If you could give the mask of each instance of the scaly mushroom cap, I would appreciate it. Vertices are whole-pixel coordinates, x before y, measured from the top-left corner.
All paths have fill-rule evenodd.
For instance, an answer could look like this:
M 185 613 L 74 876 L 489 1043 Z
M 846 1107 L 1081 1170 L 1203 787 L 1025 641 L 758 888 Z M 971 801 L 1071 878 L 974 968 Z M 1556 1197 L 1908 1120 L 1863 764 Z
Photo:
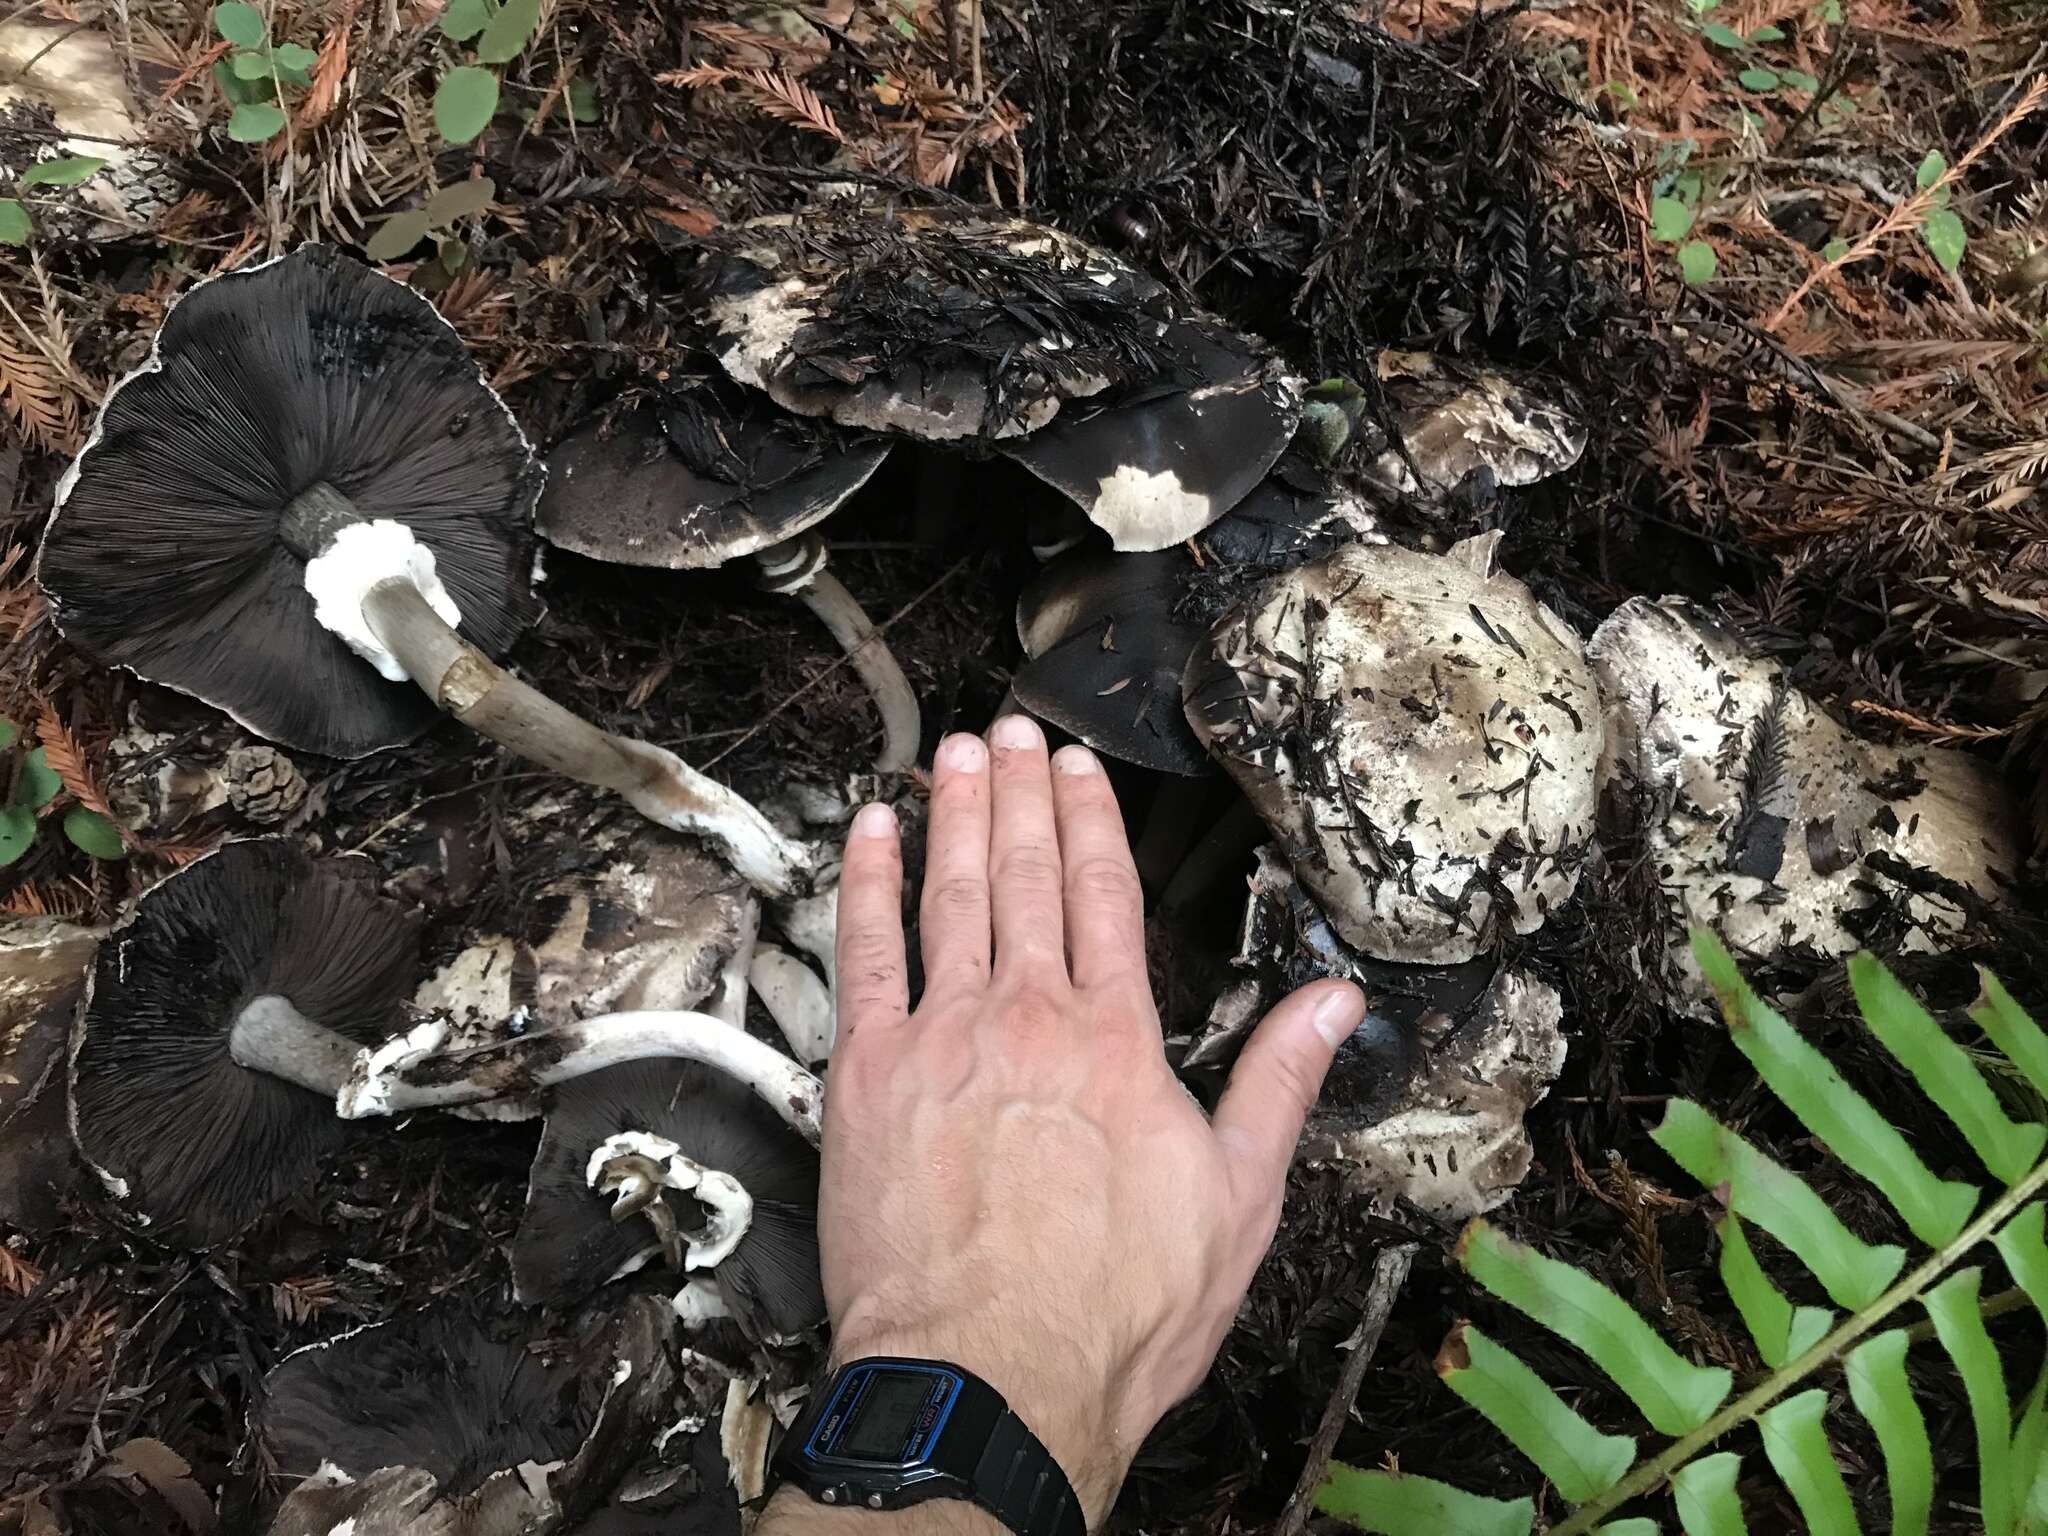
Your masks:
M 1671 962 L 1683 976 L 1700 981 L 1685 933 L 1691 923 L 1709 924 L 1739 953 L 1767 960 L 1795 949 L 1830 958 L 1860 947 L 1844 918 L 1872 903 L 1880 870 L 1867 861 L 1884 854 L 1959 883 L 1988 901 L 1998 901 L 2020 862 L 2019 811 L 1994 771 L 1958 750 L 1921 746 L 1902 749 L 1859 740 L 1788 683 L 1778 664 L 1746 654 L 1734 637 L 1680 598 L 1625 602 L 1596 632 L 1588 649 L 1606 712 L 1608 748 L 1602 779 L 1649 798 L 1648 830 L 1672 916 Z M 1906 908 L 1924 927 L 1915 944 L 1962 927 L 1964 914 L 1936 894 L 1907 895 Z
M 1192 564 L 1182 550 L 1123 555 L 1086 547 L 1065 554 L 1046 567 L 1021 595 L 1017 611 L 1018 634 L 1029 659 L 1012 680 L 1018 701 L 1033 714 L 1064 729 L 1099 752 L 1158 771 L 1187 775 L 1206 775 L 1213 768 L 1181 709 L 1181 673 L 1205 632 L 1200 624 L 1177 619 L 1174 611 Z
M 741 389 L 707 383 L 609 422 L 591 423 L 567 437 L 549 457 L 550 480 L 535 518 L 541 536 L 559 547 L 609 562 L 680 569 L 712 568 L 795 537 L 831 514 L 866 483 L 889 452 L 888 440 L 862 437 L 780 412 Z
M 1183 690 L 1190 723 L 1281 839 L 1296 870 L 1346 942 L 1377 958 L 1436 963 L 1467 959 L 1508 933 L 1531 933 L 1572 891 L 1593 828 L 1602 724 L 1589 670 L 1576 637 L 1517 581 L 1491 569 L 1491 541 L 1478 539 L 1443 557 L 1356 543 L 1268 582 L 1218 623 L 1190 661 Z
M 375 1045 L 402 1028 L 402 1003 L 414 980 L 416 935 L 398 906 L 378 896 L 368 861 L 314 861 L 283 840 L 232 842 L 155 886 L 100 951 L 74 1041 L 71 1065 L 72 1129 L 79 1150 L 117 1195 L 172 1240 L 200 1247 L 229 1236 L 277 1200 L 306 1184 L 322 1161 L 354 1133 L 317 1094 L 232 1060 L 231 1029 L 244 1004 L 267 993 L 285 997 L 307 1018 L 365 1045 Z
M 816 1236 L 818 1157 L 744 1086 L 694 1062 L 644 1061 L 603 1069 L 558 1088 L 531 1172 L 526 1210 L 511 1248 L 515 1284 L 523 1301 L 564 1306 L 648 1259 L 653 1246 L 645 1219 L 613 1223 L 610 1200 L 588 1186 L 589 1157 L 602 1142 L 623 1132 L 645 1132 L 671 1141 L 699 1165 L 732 1175 L 754 1200 L 751 1226 L 713 1274 L 727 1305 L 752 1338 L 790 1336 L 819 1323 L 824 1315 Z M 704 1214 L 688 1196 L 662 1191 L 682 1231 L 701 1227 Z
M 1393 491 L 1412 495 L 1417 489 L 1416 469 L 1435 491 L 1452 491 L 1476 471 L 1484 471 L 1497 486 L 1525 486 L 1570 468 L 1581 457 L 1588 439 L 1581 406 L 1562 385 L 1493 367 L 1480 367 L 1428 353 L 1387 351 L 1379 356 L 1376 370 L 1394 401 L 1396 419 L 1414 469 L 1391 444 L 1374 462 L 1370 473 Z
M 892 210 L 843 202 L 751 222 L 723 242 L 707 269 L 713 349 L 730 375 L 804 416 L 828 416 L 842 425 L 937 440 L 1010 438 L 1034 431 L 1053 419 L 1064 402 L 1095 394 L 1122 380 L 1153 377 L 1169 306 L 1162 286 L 1111 255 L 1056 230 L 1019 220 L 951 210 Z
M 287 504 L 315 482 L 329 482 L 371 518 L 400 520 L 433 552 L 439 577 L 461 610 L 463 635 L 498 656 L 538 617 L 529 516 L 542 479 L 528 443 L 455 334 L 423 296 L 327 247 L 308 246 L 284 258 L 199 284 L 171 308 L 148 362 L 107 397 L 87 446 L 64 479 L 36 569 L 59 630 L 88 654 L 199 698 L 279 744 L 347 758 L 406 741 L 439 717 L 433 702 L 409 683 L 389 683 L 316 621 L 301 558 L 282 536 Z

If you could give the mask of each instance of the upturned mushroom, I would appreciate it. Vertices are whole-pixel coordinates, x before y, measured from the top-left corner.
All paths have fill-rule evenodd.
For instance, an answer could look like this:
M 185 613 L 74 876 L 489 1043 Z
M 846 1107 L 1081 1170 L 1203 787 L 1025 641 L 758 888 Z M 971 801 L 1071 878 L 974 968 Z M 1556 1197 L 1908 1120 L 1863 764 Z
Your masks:
M 805 894 L 817 878 L 819 854 L 782 833 L 754 806 L 663 749 L 599 731 L 493 662 L 539 614 L 529 516 L 543 478 L 524 434 L 426 298 L 329 248 L 310 245 L 282 259 L 224 275 L 191 289 L 168 314 L 148 361 L 110 394 L 78 459 L 63 479 L 36 569 L 60 631 L 87 653 L 204 700 L 277 743 L 335 756 L 356 757 L 409 740 L 444 710 L 522 756 L 584 782 L 616 791 L 658 824 L 706 838 L 747 879 L 774 895 Z
M 1680 598 L 1626 602 L 1595 632 L 1589 651 L 1607 719 L 1606 784 L 1640 803 L 1671 919 L 1670 965 L 1697 989 L 1701 981 L 1685 932 L 1692 923 L 1713 927 L 1738 954 L 1761 961 L 1798 953 L 1815 960 L 1846 955 L 1862 944 L 1853 927 L 1856 914 L 1889 896 L 1918 927 L 1904 941 L 1922 949 L 1963 928 L 1969 898 L 1996 903 L 2018 872 L 2020 811 L 1992 768 L 1957 750 L 1930 746 L 1890 747 L 1856 738 L 1788 681 L 1780 665 L 1751 654 L 1714 619 Z
M 559 1307 L 580 1300 L 608 1281 L 657 1260 L 680 1277 L 708 1275 L 712 1289 L 693 1279 L 675 1305 L 688 1318 L 727 1313 L 756 1341 L 792 1337 L 822 1321 L 824 1313 L 816 1240 L 817 1154 L 741 1084 L 696 1063 L 644 1061 L 604 1069 L 557 1089 L 530 1175 L 526 1211 L 509 1251 L 520 1300 Z
M 284 841 L 232 842 L 154 886 L 99 950 L 76 1026 L 70 1060 L 71 1130 L 81 1156 L 138 1218 L 173 1241 L 202 1247 L 231 1235 L 276 1201 L 301 1188 L 352 1132 L 329 1109 L 360 1048 L 385 1040 L 403 1025 L 402 1004 L 415 979 L 415 933 L 405 913 L 376 893 L 374 869 L 366 860 L 314 861 Z
M 1520 583 L 1494 567 L 1495 534 L 1435 557 L 1388 545 L 1353 544 L 1265 583 L 1216 624 L 1183 678 L 1188 721 L 1278 835 L 1296 871 L 1347 943 L 1376 958 L 1437 963 L 1468 959 L 1509 934 L 1533 932 L 1572 891 L 1594 829 L 1595 777 L 1604 732 L 1591 675 L 1576 636 Z
M 568 436 L 550 456 L 550 482 L 536 513 L 538 531 L 557 546 L 603 561 L 673 569 L 704 569 L 751 556 L 769 590 L 798 598 L 824 623 L 869 688 L 883 722 L 884 743 L 875 763 L 880 772 L 899 772 L 915 761 L 921 728 L 917 699 L 899 664 L 852 594 L 829 570 L 816 526 L 864 485 L 887 455 L 890 444 L 778 412 L 732 385 L 703 380 L 611 421 L 592 422 Z

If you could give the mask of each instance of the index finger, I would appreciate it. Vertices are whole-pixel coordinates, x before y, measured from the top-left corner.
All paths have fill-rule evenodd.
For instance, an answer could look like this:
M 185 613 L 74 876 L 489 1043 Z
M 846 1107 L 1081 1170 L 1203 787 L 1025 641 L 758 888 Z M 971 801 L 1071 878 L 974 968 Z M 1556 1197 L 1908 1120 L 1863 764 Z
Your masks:
M 1084 746 L 1066 746 L 1053 757 L 1053 797 L 1062 871 L 1066 942 L 1071 980 L 1077 987 L 1091 988 L 1134 979 L 1146 986 L 1143 896 L 1128 838 L 1112 786 L 1095 755 Z
M 900 905 L 903 871 L 899 831 L 893 810 L 878 802 L 861 808 L 849 829 L 839 887 L 835 946 L 839 1042 L 849 1041 L 862 1027 L 900 1022 L 908 1013 L 906 949 Z

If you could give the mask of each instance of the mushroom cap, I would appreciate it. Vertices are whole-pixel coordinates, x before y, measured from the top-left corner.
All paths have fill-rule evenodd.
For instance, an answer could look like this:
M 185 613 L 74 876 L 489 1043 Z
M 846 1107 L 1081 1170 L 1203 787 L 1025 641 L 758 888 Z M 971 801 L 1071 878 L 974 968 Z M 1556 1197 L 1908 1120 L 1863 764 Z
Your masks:
M 1376 958 L 1433 964 L 1468 959 L 1506 933 L 1531 933 L 1571 893 L 1593 829 L 1603 722 L 1578 638 L 1518 581 L 1491 568 L 1491 542 L 1480 539 L 1438 557 L 1387 545 L 1347 544 L 1322 559 L 1267 581 L 1217 623 L 1190 661 L 1183 688 L 1188 720 L 1281 840 L 1297 873 L 1346 942 Z
M 1163 286 L 1106 252 L 1044 225 L 952 209 L 887 210 L 871 204 L 840 202 L 751 222 L 735 232 L 710 259 L 708 308 L 715 354 L 729 374 L 803 416 L 828 416 L 842 425 L 936 440 L 1009 438 L 1042 428 L 1069 401 L 1155 372 L 1157 342 L 1170 310 Z
M 1357 541 L 1386 543 L 1373 512 L 1355 492 L 1337 485 L 1298 455 L 1284 456 L 1247 496 L 1199 536 L 1203 550 L 1227 567 L 1256 571 L 1276 571 L 1321 558 L 1341 544 Z
M 1082 406 L 1071 406 L 1038 432 L 1003 444 L 1003 451 L 1075 502 L 1120 551 L 1166 550 L 1201 532 L 1251 493 L 1291 442 L 1300 418 L 1301 390 L 1275 355 L 1214 325 L 1178 320 L 1169 326 L 1159 345 L 1168 362 L 1163 374 L 1131 388 L 1105 391 Z
M 434 553 L 438 576 L 460 608 L 464 635 L 498 656 L 538 617 L 530 514 L 542 477 L 528 442 L 452 330 L 423 296 L 328 247 L 306 246 L 287 257 L 200 283 L 171 308 L 147 362 L 106 398 L 86 447 L 63 480 L 36 569 L 59 630 L 88 654 L 215 705 L 253 731 L 287 746 L 352 758 L 408 740 L 440 716 L 415 686 L 388 682 L 316 621 L 301 559 L 281 539 L 284 509 L 312 483 L 328 481 L 371 518 L 402 521 Z
M 649 1060 L 603 1069 L 558 1087 L 531 1171 L 526 1209 L 510 1249 L 515 1283 L 522 1301 L 566 1305 L 643 1261 L 653 1247 L 645 1221 L 612 1222 L 610 1202 L 586 1183 L 590 1155 L 602 1142 L 622 1132 L 639 1131 L 666 1138 L 703 1166 L 733 1175 L 754 1200 L 752 1223 L 734 1251 L 713 1271 L 720 1293 L 744 1329 L 755 1339 L 794 1335 L 822 1321 L 824 1314 L 816 1235 L 818 1156 L 743 1085 L 697 1063 Z M 680 1228 L 701 1226 L 704 1214 L 692 1199 L 664 1190 Z
M 62 1068 L 73 1019 L 101 931 L 48 917 L 0 917 L 0 1223 L 21 1227 L 49 1227 L 61 1221 L 61 1199 L 78 1188 L 84 1177 L 68 1138 Z
M 820 523 L 866 483 L 889 452 L 888 440 L 862 437 L 768 408 L 743 390 L 706 385 L 657 406 L 643 406 L 612 422 L 592 422 L 566 437 L 550 456 L 550 481 L 535 518 L 541 536 L 561 548 L 615 563 L 686 569 L 714 567 L 783 542 Z
M 1040 572 L 1020 597 L 1017 612 L 1018 633 L 1029 659 L 1012 680 L 1017 699 L 1029 712 L 1064 729 L 1099 752 L 1158 771 L 1194 776 L 1207 775 L 1213 765 L 1187 723 L 1181 704 L 1181 674 L 1204 633 L 1202 625 L 1177 618 L 1174 611 L 1192 564 L 1182 550 L 1120 555 L 1085 546 L 1061 556 Z
M 238 1012 L 257 995 L 281 994 L 309 1019 L 369 1046 L 402 1028 L 401 1005 L 415 978 L 414 926 L 397 905 L 377 895 L 369 861 L 315 861 L 281 839 L 232 842 L 154 886 L 99 951 L 74 1037 L 71 1065 L 72 1130 L 79 1151 L 116 1193 L 172 1240 L 201 1247 L 229 1236 L 279 1198 L 306 1184 L 322 1161 L 354 1132 L 317 1094 L 232 1060 L 229 1040 Z
M 2021 861 L 2020 812 L 1994 770 L 1960 750 L 1928 746 L 1892 747 L 1855 738 L 1787 681 L 1778 664 L 1746 653 L 1736 638 L 1681 598 L 1626 602 L 1596 630 L 1588 651 L 1608 722 L 1603 782 L 1648 796 L 1650 840 L 1672 916 L 1670 961 L 1684 978 L 1701 983 L 1685 932 L 1694 923 L 1710 925 L 1740 954 L 1770 959 L 1796 949 L 1827 958 L 1852 953 L 1862 942 L 1843 920 L 1876 899 L 1872 854 L 1887 854 L 1962 884 L 1987 901 L 1998 901 Z M 1908 938 L 1918 948 L 1963 926 L 1965 914 L 1936 894 L 1912 893 L 1904 901 L 1924 930 Z
M 1498 486 L 1521 487 L 1566 470 L 1577 462 L 1589 440 L 1582 407 L 1562 384 L 1495 367 L 1477 366 L 1430 353 L 1387 351 L 1377 359 L 1377 373 L 1394 400 L 1396 421 L 1415 471 L 1392 444 L 1373 462 L 1369 474 L 1394 491 L 1412 495 L 1417 489 L 1415 469 L 1438 491 L 1453 490 L 1475 471 L 1484 470 Z

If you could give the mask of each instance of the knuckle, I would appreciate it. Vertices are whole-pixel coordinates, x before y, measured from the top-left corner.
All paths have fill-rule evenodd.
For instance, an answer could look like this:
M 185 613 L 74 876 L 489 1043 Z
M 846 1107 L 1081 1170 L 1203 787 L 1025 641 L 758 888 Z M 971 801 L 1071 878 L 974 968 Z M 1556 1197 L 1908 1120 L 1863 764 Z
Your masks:
M 1016 991 L 1007 1002 L 1004 1012 L 1004 1027 L 1009 1033 L 1024 1037 L 1037 1037 L 1045 1035 L 1063 1026 L 1069 1010 L 1050 990 L 1035 986 L 1027 986 Z
M 949 876 L 927 885 L 923 898 L 923 908 L 942 919 L 959 920 L 972 917 L 981 911 L 986 903 L 986 888 L 981 881 L 965 876 Z
M 1095 856 L 1083 860 L 1068 870 L 1066 875 L 1068 890 L 1073 897 L 1089 904 L 1122 909 L 1134 909 L 1140 906 L 1143 897 L 1135 873 L 1127 864 L 1108 856 Z
M 1015 887 L 1058 887 L 1061 872 L 1056 858 L 1043 848 L 1028 846 L 1009 851 L 1000 857 L 993 870 L 995 883 Z

